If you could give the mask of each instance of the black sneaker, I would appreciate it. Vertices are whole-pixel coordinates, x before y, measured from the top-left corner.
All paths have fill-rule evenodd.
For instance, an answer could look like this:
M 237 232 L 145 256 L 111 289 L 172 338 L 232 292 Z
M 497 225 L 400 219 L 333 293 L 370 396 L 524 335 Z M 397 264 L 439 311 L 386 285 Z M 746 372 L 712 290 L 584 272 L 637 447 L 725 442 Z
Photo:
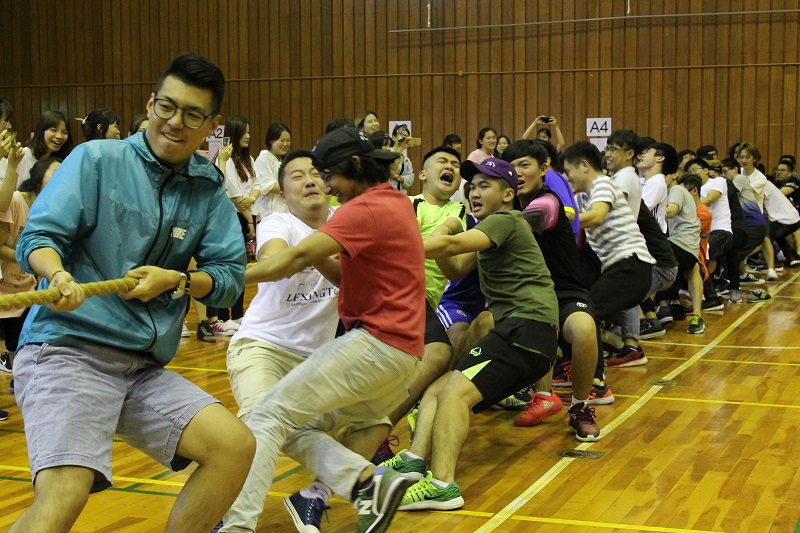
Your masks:
M 704 311 L 720 311 L 724 309 L 724 304 L 718 296 L 713 298 L 709 298 L 703 301 L 701 308 Z
M 296 528 L 299 532 L 310 533 L 319 533 L 320 529 L 322 515 L 327 514 L 327 510 L 332 509 L 320 498 L 305 498 L 298 491 L 292 495 L 284 499 L 284 505 L 291 516 Z
M 669 310 L 674 320 L 680 321 L 685 320 L 687 315 L 685 309 L 679 304 L 672 304 L 669 306 Z
M 764 284 L 766 281 L 757 277 L 751 273 L 748 273 L 744 276 L 740 276 L 740 286 L 749 285 L 757 285 Z
M 669 306 L 659 306 L 656 314 L 659 321 L 662 324 L 673 322 L 674 319 L 670 310 Z
M 207 342 L 216 342 L 214 333 L 208 320 L 204 320 L 199 322 L 197 329 L 197 340 Z
M 639 339 L 645 340 L 665 335 L 666 330 L 662 324 L 656 319 L 645 319 L 640 322 L 640 332 Z
M 0 355 L 0 371 L 9 373 L 12 372 L 12 364 L 10 354 L 8 351 L 3 351 Z
M 752 303 L 763 302 L 771 300 L 772 296 L 765 291 L 760 289 L 755 290 L 748 290 L 747 301 Z
M 0 409 L 0 421 L 6 420 L 9 416 L 9 412 L 4 410 Z

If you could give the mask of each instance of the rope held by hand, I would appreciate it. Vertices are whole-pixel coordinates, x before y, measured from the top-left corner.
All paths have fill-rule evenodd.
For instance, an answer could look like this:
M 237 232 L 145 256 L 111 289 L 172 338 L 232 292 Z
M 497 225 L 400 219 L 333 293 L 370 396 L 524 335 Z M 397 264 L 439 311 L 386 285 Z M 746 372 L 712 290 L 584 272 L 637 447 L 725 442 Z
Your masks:
M 15 294 L 0 296 L 0 310 L 4 311 L 9 310 L 29 307 L 33 305 L 43 305 L 57 302 L 62 296 L 60 291 L 56 286 L 52 286 L 45 290 L 24 292 Z M 129 277 L 112 280 L 80 284 L 87 297 L 104 295 L 125 292 L 136 287 L 138 283 L 138 279 Z

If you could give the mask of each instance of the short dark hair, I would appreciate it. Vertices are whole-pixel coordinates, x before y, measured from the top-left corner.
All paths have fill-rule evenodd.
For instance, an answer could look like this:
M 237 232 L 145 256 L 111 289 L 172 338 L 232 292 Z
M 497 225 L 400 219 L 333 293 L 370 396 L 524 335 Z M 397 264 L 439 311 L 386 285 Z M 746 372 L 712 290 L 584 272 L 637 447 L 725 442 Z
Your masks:
M 641 153 L 643 148 L 641 139 L 633 130 L 627 129 L 620 129 L 613 132 L 607 139 L 607 145 L 617 145 L 627 150 L 634 150 L 634 157 Z
M 644 136 L 640 138 L 641 141 L 642 151 L 644 151 L 650 148 L 653 144 L 657 144 L 658 141 L 657 141 L 653 138 L 649 136 Z
M 732 168 L 737 168 L 738 170 L 738 163 L 734 158 L 730 157 L 725 159 L 722 162 L 723 167 Z
M 109 128 L 113 123 L 119 125 L 120 120 L 116 113 L 106 108 L 99 108 L 91 111 L 81 122 L 83 136 L 86 141 L 100 139 L 104 139 Z
M 225 85 L 224 77 L 219 67 L 206 58 L 196 53 L 184 53 L 174 58 L 169 68 L 162 73 L 157 83 L 155 90 L 156 95 L 160 91 L 166 78 L 172 76 L 193 87 L 210 90 L 212 94 L 212 114 L 218 114 L 224 97 Z
M 148 120 L 148 115 L 144 113 L 135 114 L 130 125 L 129 131 L 129 135 L 133 135 L 137 133 L 143 121 Z
M 8 121 L 13 117 L 14 111 L 12 104 L 4 99 L 0 99 L 0 120 L 4 120 Z
M 699 147 L 696 153 L 697 157 L 703 159 L 709 160 L 714 158 L 712 154 L 717 152 L 717 148 L 712 145 L 704 145 Z
M 452 147 L 455 143 L 462 143 L 461 137 L 456 134 L 452 133 L 447 135 L 446 135 L 442 143 L 442 146 Z
M 593 144 L 587 141 L 582 141 L 574 144 L 565 149 L 561 158 L 562 162 L 568 162 L 572 165 L 576 165 L 583 161 L 587 161 L 594 170 L 598 172 L 602 172 L 602 157 L 597 147 Z
M 552 169 L 558 172 L 563 172 L 563 164 L 559 153 L 556 147 L 550 141 L 546 141 L 541 139 L 532 139 L 533 142 L 541 145 L 546 151 L 550 160 L 550 164 Z
M 688 168 L 694 165 L 697 165 L 706 170 L 712 169 L 707 160 L 698 157 L 689 161 L 685 164 L 683 168 L 684 172 L 688 172 Z
M 795 166 L 794 162 L 787 158 L 782 158 L 778 163 L 778 165 L 782 164 L 787 166 L 790 172 L 794 172 L 795 168 Z
M 530 157 L 536 160 L 540 166 L 546 163 L 547 158 L 550 157 L 547 151 L 541 141 L 537 142 L 533 140 L 516 140 L 508 145 L 501 157 L 504 161 L 509 162 L 525 157 Z
M 648 151 L 654 148 L 656 156 L 665 158 L 661 165 L 661 170 L 664 175 L 669 175 L 674 173 L 678 170 L 679 160 L 675 148 L 666 143 L 652 143 L 644 150 Z
M 21 192 L 31 192 L 38 195 L 41 192 L 43 179 L 47 171 L 53 163 L 60 163 L 63 161 L 59 158 L 51 157 L 44 157 L 35 163 L 31 168 L 29 176 L 25 181 L 21 183 L 18 189 Z
M 326 127 L 326 134 L 337 129 L 348 127 L 355 127 L 355 124 L 352 118 L 348 117 L 340 116 L 341 117 L 336 117 L 330 121 Z
M 693 159 L 697 158 L 695 152 L 689 149 L 685 149 L 678 152 L 678 159 L 679 163 L 682 161 L 687 154 L 691 154 Z
M 546 127 L 541 127 L 537 132 L 537 136 L 542 133 L 546 133 L 548 140 L 552 138 L 552 133 L 550 129 Z
M 423 168 L 426 163 L 432 156 L 438 153 L 447 153 L 455 157 L 460 161 L 461 159 L 461 155 L 458 151 L 451 147 L 445 145 L 441 145 L 443 146 L 436 147 L 431 150 L 423 156 L 422 160 Z
M 301 158 L 308 158 L 313 160 L 313 154 L 310 149 L 300 148 L 302 149 L 295 150 L 288 153 L 282 158 L 278 173 L 278 183 L 281 191 L 284 191 L 284 179 L 286 166 L 293 160 Z
M 687 185 L 687 190 L 697 190 L 699 195 L 702 184 L 702 180 L 699 175 L 693 174 L 685 174 L 678 178 L 677 183 L 680 185 Z
M 793 164 L 796 164 L 796 159 L 794 155 L 789 154 L 785 154 L 780 156 L 779 160 L 783 160 L 786 159 L 790 160 Z

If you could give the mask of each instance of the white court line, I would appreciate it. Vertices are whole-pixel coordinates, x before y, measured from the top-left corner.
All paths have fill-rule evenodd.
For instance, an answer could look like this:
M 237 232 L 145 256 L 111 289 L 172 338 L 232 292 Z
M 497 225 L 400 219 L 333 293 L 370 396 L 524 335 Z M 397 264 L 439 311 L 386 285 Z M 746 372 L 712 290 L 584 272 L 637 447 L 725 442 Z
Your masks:
M 570 465 L 574 458 L 562 458 L 520 495 L 490 519 L 480 528 L 475 533 L 487 533 L 493 531 L 510 518 L 523 506 L 550 483 L 560 473 Z M 719 345 L 719 343 L 767 302 L 760 302 L 755 304 L 749 304 L 750 308 L 740 317 L 700 351 L 661 379 L 673 379 L 692 366 L 711 350 Z M 653 386 L 638 399 L 638 400 L 607 425 L 602 428 L 602 435 L 605 436 L 626 421 L 638 411 L 664 387 L 661 386 Z M 577 446 L 575 450 L 586 450 L 596 443 L 586 442 Z M 778 293 L 789 283 L 794 283 L 793 281 L 785 281 L 773 292 Z M 789 279 L 793 280 L 800 275 L 800 271 Z

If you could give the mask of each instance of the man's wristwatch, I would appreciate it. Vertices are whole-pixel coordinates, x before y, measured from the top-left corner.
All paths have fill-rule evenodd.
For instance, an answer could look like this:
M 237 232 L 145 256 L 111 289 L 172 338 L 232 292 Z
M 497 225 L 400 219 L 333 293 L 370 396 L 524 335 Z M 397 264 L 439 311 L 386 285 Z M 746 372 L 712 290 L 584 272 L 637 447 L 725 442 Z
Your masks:
M 190 288 L 191 278 L 189 272 L 185 271 L 179 272 L 180 278 L 178 285 L 175 289 L 171 296 L 174 299 L 178 299 L 185 295 L 189 293 Z

